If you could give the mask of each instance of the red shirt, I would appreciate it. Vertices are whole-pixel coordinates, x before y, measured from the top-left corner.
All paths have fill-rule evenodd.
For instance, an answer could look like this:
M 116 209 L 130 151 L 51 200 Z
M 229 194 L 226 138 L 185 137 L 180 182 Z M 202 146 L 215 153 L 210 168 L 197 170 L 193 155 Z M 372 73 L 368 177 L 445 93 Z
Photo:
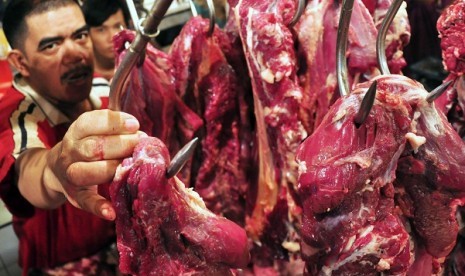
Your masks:
M 71 122 L 67 117 L 46 100 L 30 88 L 20 76 L 16 76 L 12 88 L 0 91 L 0 196 L 13 216 L 13 227 L 19 239 L 19 262 L 25 276 L 30 268 L 49 268 L 94 254 L 105 246 L 115 241 L 114 223 L 98 218 L 94 215 L 78 209 L 67 203 L 54 210 L 46 210 L 35 208 L 21 196 L 16 185 L 14 163 L 19 154 L 27 149 L 37 147 L 49 149 L 54 146 L 57 142 L 61 141 Z M 109 89 L 108 82 L 100 78 L 94 78 L 90 99 L 95 109 L 107 108 L 108 104 L 108 97 Z

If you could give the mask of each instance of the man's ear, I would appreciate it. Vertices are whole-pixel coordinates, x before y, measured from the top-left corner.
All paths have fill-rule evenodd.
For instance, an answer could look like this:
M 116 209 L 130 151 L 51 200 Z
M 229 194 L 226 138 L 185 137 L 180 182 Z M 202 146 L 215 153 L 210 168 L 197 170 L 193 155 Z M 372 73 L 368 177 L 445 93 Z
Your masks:
M 27 77 L 28 77 L 30 73 L 28 69 L 28 65 L 27 60 L 21 51 L 20 51 L 16 49 L 12 49 L 8 54 L 7 59 L 10 65 L 16 69 L 22 76 Z

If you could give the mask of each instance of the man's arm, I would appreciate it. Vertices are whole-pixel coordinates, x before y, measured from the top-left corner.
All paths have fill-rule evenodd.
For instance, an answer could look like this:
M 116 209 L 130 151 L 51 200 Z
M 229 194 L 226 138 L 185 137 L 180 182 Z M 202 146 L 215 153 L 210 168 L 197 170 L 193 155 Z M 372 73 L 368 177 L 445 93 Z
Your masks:
M 138 132 L 139 124 L 133 116 L 125 113 L 106 110 L 100 110 L 84 113 L 70 126 L 62 141 L 49 150 L 43 149 L 30 149 L 22 153 L 16 162 L 16 169 L 19 177 L 18 184 L 21 194 L 36 207 L 49 209 L 58 207 L 67 200 L 72 204 L 77 207 L 95 214 L 100 217 L 111 220 L 115 219 L 115 213 L 110 202 L 97 193 L 97 185 L 111 182 L 114 176 L 117 167 L 123 158 L 130 156 L 143 133 Z

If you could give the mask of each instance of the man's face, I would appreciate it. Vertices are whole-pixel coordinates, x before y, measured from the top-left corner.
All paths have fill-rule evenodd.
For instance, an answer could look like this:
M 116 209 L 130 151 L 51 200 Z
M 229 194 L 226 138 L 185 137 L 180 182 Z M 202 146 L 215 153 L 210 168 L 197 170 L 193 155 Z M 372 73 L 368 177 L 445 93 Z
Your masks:
M 92 85 L 93 63 L 92 43 L 88 35 L 88 28 L 80 8 L 76 5 L 69 5 L 55 10 L 39 14 L 28 16 L 26 20 L 28 31 L 24 46 L 25 62 L 25 72 L 20 71 L 34 89 L 43 96 L 55 103 L 62 103 L 71 104 L 80 102 L 88 97 Z
M 112 14 L 101 26 L 95 27 L 90 27 L 90 35 L 93 43 L 94 51 L 95 55 L 101 58 L 113 61 L 115 57 L 114 49 L 113 48 L 112 37 L 117 33 L 123 28 L 126 28 L 123 12 L 120 8 L 116 13 Z

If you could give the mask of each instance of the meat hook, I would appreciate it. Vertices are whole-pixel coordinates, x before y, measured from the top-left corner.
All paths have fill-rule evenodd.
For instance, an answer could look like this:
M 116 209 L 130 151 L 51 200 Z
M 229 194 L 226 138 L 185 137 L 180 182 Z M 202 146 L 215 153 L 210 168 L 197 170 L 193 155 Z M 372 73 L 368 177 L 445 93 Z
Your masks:
M 377 36 L 376 45 L 376 49 L 378 64 L 380 68 L 381 74 L 386 75 L 391 73 L 388 66 L 386 57 L 385 52 L 385 47 L 386 36 L 389 28 L 399 9 L 402 4 L 403 0 L 394 0 L 382 22 L 382 24 Z
M 157 0 L 154 4 L 146 19 L 144 19 L 138 23 L 141 25 L 141 29 L 137 33 L 136 37 L 135 37 L 122 61 L 116 70 L 114 77 L 111 83 L 109 101 L 109 108 L 117 111 L 121 110 L 121 98 L 123 93 L 123 89 L 127 78 L 142 54 L 145 52 L 146 46 L 150 39 L 158 34 L 158 28 L 159 24 L 163 18 L 171 4 L 173 0 Z
M 198 138 L 196 137 L 193 139 L 184 146 L 183 147 L 173 158 L 170 163 L 167 169 L 166 174 L 167 178 L 170 178 L 174 176 L 180 171 L 187 161 L 191 158 L 198 143 Z
M 385 52 L 385 43 L 387 32 L 400 7 L 402 4 L 403 0 L 394 0 L 387 13 L 382 23 L 380 31 L 378 33 L 376 44 L 376 48 L 377 58 L 380 70 L 383 75 L 390 74 L 386 57 Z M 443 93 L 444 93 L 452 82 L 453 81 L 448 81 L 443 83 L 428 94 L 426 101 L 430 103 L 436 99 Z
M 291 27 L 292 27 L 298 22 L 304 11 L 306 3 L 306 0 L 298 0 L 298 4 L 296 12 L 293 17 L 289 25 Z
M 439 86 L 430 92 L 426 98 L 426 101 L 430 103 L 431 103 L 446 91 L 447 89 L 453 82 L 454 81 L 450 80 L 448 81 L 443 83 Z
M 128 8 L 133 25 L 135 30 L 138 31 L 139 31 L 139 25 L 137 24 L 139 21 L 139 16 L 138 16 L 136 8 L 134 3 L 133 0 L 126 0 L 126 4 Z
M 210 23 L 209 25 L 208 36 L 212 36 L 212 34 L 213 34 L 216 21 L 216 14 L 215 7 L 213 1 L 214 0 L 206 0 L 209 11 L 209 17 Z
M 358 112 L 354 118 L 354 122 L 356 125 L 358 127 L 364 123 L 370 112 L 373 106 L 376 95 L 377 81 L 375 81 L 377 80 L 373 81 L 366 93 L 362 101 L 360 108 Z
M 347 66 L 346 54 L 348 38 L 348 31 L 350 26 L 350 22 L 354 1 L 355 0 L 343 0 L 343 5 L 341 11 L 337 33 L 336 52 L 337 81 L 341 97 L 349 95 L 348 71 Z

